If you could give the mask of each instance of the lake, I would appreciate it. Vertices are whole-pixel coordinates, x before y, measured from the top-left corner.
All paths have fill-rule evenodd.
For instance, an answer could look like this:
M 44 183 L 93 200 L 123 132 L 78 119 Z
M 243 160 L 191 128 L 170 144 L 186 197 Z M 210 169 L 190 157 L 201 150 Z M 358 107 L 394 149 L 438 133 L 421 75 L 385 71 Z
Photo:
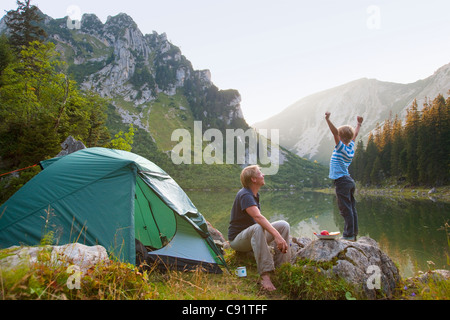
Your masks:
M 416 274 L 418 270 L 427 271 L 430 260 L 433 264 L 432 268 L 448 269 L 447 260 L 449 249 L 446 232 L 444 228 L 445 223 L 450 221 L 450 204 L 428 200 L 410 200 L 390 199 L 386 197 L 357 196 L 357 207 L 359 223 L 359 236 L 368 236 L 377 241 L 380 247 L 399 267 L 402 277 L 409 277 Z M 343 231 L 344 221 L 339 213 L 335 196 L 314 192 L 288 191 L 260 191 L 262 213 L 271 221 L 283 219 L 290 223 L 292 236 L 314 238 L 313 232 L 318 232 L 325 229 L 329 231 Z M 226 239 L 231 207 L 233 203 L 236 192 L 193 191 L 189 189 L 187 193 L 197 208 L 213 226 L 223 233 Z

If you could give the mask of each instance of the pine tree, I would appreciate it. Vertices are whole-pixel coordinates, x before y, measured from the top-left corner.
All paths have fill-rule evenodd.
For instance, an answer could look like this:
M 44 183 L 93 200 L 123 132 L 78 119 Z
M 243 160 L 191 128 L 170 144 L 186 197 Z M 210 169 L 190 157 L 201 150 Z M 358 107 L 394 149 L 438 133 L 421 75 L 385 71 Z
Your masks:
M 381 145 L 377 147 L 380 151 L 381 170 L 385 175 L 390 176 L 391 163 L 392 141 L 392 123 L 389 117 L 385 122 L 382 129 L 381 134 L 380 141 L 381 139 Z
M 374 141 L 374 136 L 371 132 L 368 139 L 367 146 L 365 154 L 365 166 L 364 170 L 363 183 L 365 184 L 369 184 L 373 183 L 371 179 L 371 176 L 376 157 L 377 158 L 378 155 L 378 150 L 376 145 Z
M 381 148 L 382 144 L 381 135 L 381 128 L 380 123 L 377 123 L 375 129 L 374 128 L 374 133 L 373 137 L 374 143 L 377 147 L 377 148 Z
M 392 127 L 391 137 L 392 143 L 390 163 L 390 170 L 391 176 L 401 177 L 403 173 L 401 166 L 401 153 L 403 149 L 403 132 L 401 120 L 398 117 L 396 114 Z
M 433 130 L 433 120 L 431 114 L 432 105 L 428 104 L 428 102 L 425 102 L 422 111 L 420 129 L 418 132 L 417 149 L 417 154 L 418 180 L 422 185 L 428 182 L 432 174 L 432 165 L 434 157 L 433 152 L 434 145 Z
M 418 182 L 419 177 L 418 168 L 417 149 L 419 129 L 420 121 L 420 117 L 417 105 L 417 102 L 415 98 L 412 105 L 407 111 L 405 130 L 406 156 L 407 166 L 406 171 L 407 177 L 410 183 L 415 184 Z
M 359 181 L 363 181 L 364 175 L 364 170 L 366 166 L 365 159 L 365 155 L 364 144 L 362 140 L 358 140 L 357 146 L 353 160 L 352 164 L 349 168 L 351 174 L 355 179 Z
M 449 164 L 449 155 L 450 157 L 448 146 L 445 144 L 449 142 L 449 122 L 448 120 L 449 116 L 448 107 L 444 98 L 440 93 L 432 102 L 432 106 L 426 119 L 424 118 L 423 122 L 427 126 L 429 134 L 429 139 L 428 144 L 430 151 L 430 157 L 428 183 L 439 185 L 443 184 L 446 176 L 448 176 Z
M 374 163 L 373 161 L 372 169 L 370 173 L 370 178 L 371 184 L 376 185 L 380 184 L 380 183 L 384 178 L 383 172 L 381 164 L 381 160 L 380 156 L 376 156 Z
M 12 47 L 18 52 L 25 46 L 34 41 L 43 41 L 47 36 L 43 28 L 39 25 L 42 20 L 39 9 L 35 6 L 30 4 L 31 0 L 27 0 L 23 1 L 17 0 L 18 9 L 7 11 L 5 22 L 11 35 L 9 39 Z
M 445 178 L 443 184 L 450 184 L 450 89 L 448 92 L 449 96 L 446 101 L 445 108 L 443 123 L 443 129 L 442 133 L 443 141 L 442 150 L 445 161 L 442 165 L 442 169 L 444 173 Z

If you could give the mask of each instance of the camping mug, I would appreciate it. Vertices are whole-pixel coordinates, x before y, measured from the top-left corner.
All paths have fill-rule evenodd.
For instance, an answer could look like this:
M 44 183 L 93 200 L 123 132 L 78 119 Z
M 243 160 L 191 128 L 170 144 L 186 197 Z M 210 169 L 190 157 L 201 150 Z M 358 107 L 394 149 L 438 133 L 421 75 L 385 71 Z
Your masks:
M 246 267 L 238 267 L 235 272 L 235 274 L 239 277 L 245 277 L 247 276 Z

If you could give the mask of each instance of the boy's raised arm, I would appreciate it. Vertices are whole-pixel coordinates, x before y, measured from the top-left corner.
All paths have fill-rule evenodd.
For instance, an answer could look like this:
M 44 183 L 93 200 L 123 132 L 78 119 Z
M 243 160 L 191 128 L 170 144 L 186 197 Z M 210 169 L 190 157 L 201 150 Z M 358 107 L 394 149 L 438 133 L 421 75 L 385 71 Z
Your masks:
M 326 112 L 325 114 L 325 118 L 330 129 L 334 137 L 335 142 L 336 146 L 339 142 L 340 141 L 338 131 L 336 127 L 332 124 L 329 118 L 331 114 L 330 112 Z
M 357 125 L 355 129 L 355 133 L 353 139 L 351 140 L 355 141 L 357 136 L 358 136 L 362 122 L 363 122 L 363 117 L 359 116 L 357 116 Z

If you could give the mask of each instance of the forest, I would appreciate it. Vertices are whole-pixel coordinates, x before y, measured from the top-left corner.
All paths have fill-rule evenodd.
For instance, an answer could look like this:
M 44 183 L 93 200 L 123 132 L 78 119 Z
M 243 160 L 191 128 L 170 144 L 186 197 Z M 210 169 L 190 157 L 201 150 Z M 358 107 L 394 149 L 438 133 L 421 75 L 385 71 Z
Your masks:
M 420 111 L 416 99 L 407 110 L 406 118 L 403 122 L 397 114 L 394 119 L 387 119 L 382 125 L 378 125 L 375 131 L 370 134 L 366 146 L 361 139 L 358 143 L 353 162 L 350 168 L 351 175 L 365 186 L 376 186 L 387 180 L 396 180 L 399 184 L 404 182 L 410 185 L 438 186 L 449 185 L 450 179 L 450 97 L 446 99 L 440 94 L 432 100 L 427 99 Z

